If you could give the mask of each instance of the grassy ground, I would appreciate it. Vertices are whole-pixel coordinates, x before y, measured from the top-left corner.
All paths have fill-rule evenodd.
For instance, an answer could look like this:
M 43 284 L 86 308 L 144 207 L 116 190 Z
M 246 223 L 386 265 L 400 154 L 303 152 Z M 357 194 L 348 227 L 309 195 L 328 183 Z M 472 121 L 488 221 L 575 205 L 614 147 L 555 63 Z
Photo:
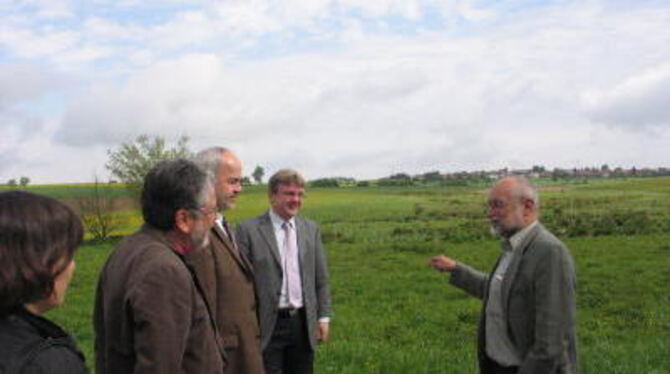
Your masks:
M 432 271 L 427 265 L 429 257 L 438 253 L 446 253 L 483 270 L 489 270 L 498 254 L 498 243 L 486 235 L 486 223 L 483 218 L 485 191 L 480 187 L 384 188 L 310 189 L 303 210 L 304 215 L 320 223 L 329 256 L 335 314 L 332 323 L 332 340 L 319 349 L 317 363 L 318 373 L 475 373 L 475 331 L 482 303 L 448 284 L 446 275 Z M 670 178 L 588 182 L 584 184 L 552 184 L 541 192 L 545 217 L 562 235 L 576 260 L 579 283 L 578 294 L 578 333 L 580 362 L 584 373 L 666 373 L 670 363 L 670 258 Z M 91 310 L 97 275 L 113 243 L 83 245 L 77 256 L 78 268 L 65 306 L 48 314 L 73 333 L 92 364 Z M 267 209 L 267 199 L 262 189 L 247 189 L 239 201 L 239 208 L 229 214 L 236 221 L 262 213 Z M 129 210 L 124 213 L 131 220 L 123 231 L 132 231 L 140 221 L 137 211 Z M 622 227 L 639 227 L 630 234 L 621 234 Z M 574 231 L 561 231 L 560 225 L 574 225 Z M 620 214 L 620 220 L 613 220 L 608 212 Z M 628 216 L 638 217 L 636 222 L 629 222 Z

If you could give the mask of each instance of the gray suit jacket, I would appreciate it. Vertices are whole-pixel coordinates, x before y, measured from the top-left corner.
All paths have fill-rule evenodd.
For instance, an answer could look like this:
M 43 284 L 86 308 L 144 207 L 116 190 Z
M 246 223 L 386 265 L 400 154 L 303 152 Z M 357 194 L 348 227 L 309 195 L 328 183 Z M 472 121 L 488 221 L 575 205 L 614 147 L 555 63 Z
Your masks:
M 502 284 L 502 303 L 508 326 L 508 333 L 522 361 L 519 374 L 542 373 L 576 373 L 578 368 L 576 350 L 576 307 L 575 303 L 576 281 L 573 259 L 564 244 L 539 223 L 528 234 L 508 268 Z M 484 301 L 478 332 L 478 352 L 481 368 L 483 360 L 485 339 L 485 311 L 488 298 L 489 275 L 473 269 L 463 264 L 459 264 L 451 276 L 450 282 Z
M 270 341 L 277 317 L 280 291 L 282 280 L 282 269 L 274 231 L 269 214 L 266 213 L 258 217 L 242 222 L 237 226 L 236 237 L 240 250 L 244 252 L 252 263 L 254 269 L 261 333 L 261 344 L 264 350 Z M 316 348 L 317 342 L 317 323 L 319 318 L 330 316 L 331 306 L 326 255 L 322 245 L 320 230 L 314 222 L 295 216 L 302 282 L 303 298 L 307 321 L 307 327 L 312 348 Z

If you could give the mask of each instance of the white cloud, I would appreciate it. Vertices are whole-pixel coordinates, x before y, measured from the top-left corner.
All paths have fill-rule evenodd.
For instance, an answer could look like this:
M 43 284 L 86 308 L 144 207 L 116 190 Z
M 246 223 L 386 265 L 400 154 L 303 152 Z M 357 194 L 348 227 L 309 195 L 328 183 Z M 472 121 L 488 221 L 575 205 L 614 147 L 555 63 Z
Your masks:
M 649 69 L 615 84 L 610 89 L 588 92 L 583 95 L 583 100 L 588 113 L 595 121 L 613 125 L 620 125 L 636 129 L 642 126 L 648 126 L 661 125 L 670 127 L 670 76 L 670 64 L 663 64 Z
M 49 68 L 76 72 L 88 89 L 68 93 L 60 110 L 33 114 L 27 102 L 36 107 L 43 95 L 37 79 L 0 97 L 8 109 L 0 114 L 0 127 L 19 131 L 22 123 L 48 123 L 51 132 L 39 132 L 51 160 L 78 160 L 88 180 L 92 170 L 104 164 L 105 150 L 144 133 L 172 138 L 185 134 L 191 136 L 194 149 L 219 143 L 237 150 L 250 168 L 259 163 L 270 170 L 290 165 L 301 169 L 310 178 L 337 175 L 375 178 L 393 173 L 534 166 L 561 167 L 623 162 L 620 149 L 625 146 L 641 162 L 658 166 L 670 157 L 666 146 L 651 151 L 642 145 L 670 143 L 667 105 L 670 89 L 669 10 L 660 6 L 611 6 L 597 1 L 585 3 L 563 2 L 521 10 L 523 2 L 489 5 L 474 1 L 284 1 L 251 0 L 195 3 L 161 15 L 152 21 L 109 17 L 110 11 L 85 15 L 76 26 L 34 25 L 18 16 L 0 27 L 0 42 L 11 56 L 29 61 L 38 60 Z M 0 156 L 23 150 L 3 143 Z M 125 11 L 144 5 L 130 1 Z M 427 16 L 437 18 L 433 24 L 422 23 Z M 76 156 L 81 148 L 89 157 Z M 30 165 L 42 171 L 49 167 Z
M 49 70 L 34 64 L 0 64 L 0 92 L 0 111 L 6 108 L 22 102 L 38 99 L 49 93 L 53 93 L 65 85 L 67 81 L 64 75 Z
M 0 44 L 3 44 L 17 56 L 21 58 L 32 59 L 49 58 L 69 50 L 77 44 L 79 37 L 77 33 L 70 31 L 54 30 L 50 28 L 46 28 L 41 30 L 34 30 L 24 26 L 0 25 Z
M 31 12 L 35 18 L 50 20 L 54 20 L 72 17 L 74 14 L 72 1 L 68 0 L 22 0 L 20 1 L 16 1 L 6 2 L 9 4 L 0 5 L 0 11 L 22 10 Z

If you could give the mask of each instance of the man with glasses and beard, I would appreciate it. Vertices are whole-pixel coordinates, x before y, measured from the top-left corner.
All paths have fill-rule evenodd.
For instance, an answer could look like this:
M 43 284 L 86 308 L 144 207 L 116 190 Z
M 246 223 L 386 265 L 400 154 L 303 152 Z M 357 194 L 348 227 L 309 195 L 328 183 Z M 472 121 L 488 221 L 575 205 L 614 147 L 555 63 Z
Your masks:
M 142 211 L 145 223 L 139 230 L 119 243 L 108 259 L 100 275 L 96 296 L 94 316 L 96 363 L 96 373 L 223 373 L 225 356 L 215 323 L 201 289 L 184 260 L 185 255 L 208 246 L 209 232 L 216 217 L 216 199 L 211 178 L 192 162 L 180 159 L 158 163 L 146 176 L 141 197 Z
M 484 301 L 478 331 L 478 359 L 481 373 L 548 373 L 574 373 L 578 371 L 576 349 L 576 308 L 575 304 L 576 280 L 573 259 L 564 244 L 539 223 L 539 199 L 536 189 L 527 179 L 519 177 L 509 177 L 501 180 L 490 191 L 488 202 L 488 216 L 493 233 L 502 239 L 502 252 L 490 275 L 483 273 L 443 255 L 431 258 L 431 266 L 440 271 L 452 273 L 449 282 Z

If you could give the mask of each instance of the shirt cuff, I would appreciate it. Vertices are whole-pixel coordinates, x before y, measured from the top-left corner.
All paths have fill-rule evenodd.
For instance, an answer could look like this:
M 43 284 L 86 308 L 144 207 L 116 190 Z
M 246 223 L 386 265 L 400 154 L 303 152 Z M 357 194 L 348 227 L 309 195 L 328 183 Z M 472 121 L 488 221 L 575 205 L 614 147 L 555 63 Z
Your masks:
M 318 319 L 318 322 L 321 323 L 329 323 L 330 321 L 330 317 L 322 317 Z

